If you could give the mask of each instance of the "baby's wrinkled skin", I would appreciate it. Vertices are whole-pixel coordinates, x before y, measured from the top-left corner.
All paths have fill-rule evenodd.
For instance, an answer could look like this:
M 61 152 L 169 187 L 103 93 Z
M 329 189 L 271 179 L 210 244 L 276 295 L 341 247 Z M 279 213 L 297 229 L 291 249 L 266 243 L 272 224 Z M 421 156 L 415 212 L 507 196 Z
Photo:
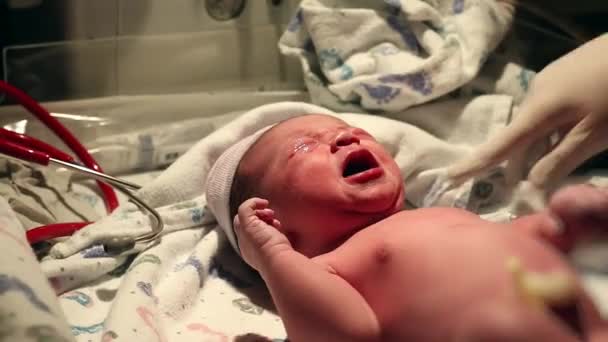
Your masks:
M 451 208 L 435 208 L 401 211 L 405 191 L 398 167 L 383 147 L 364 131 L 335 118 L 321 115 L 307 115 L 287 121 L 265 134 L 241 162 L 240 171 L 260 178 L 259 196 L 241 204 L 234 223 L 241 253 L 246 262 L 259 271 L 268 286 L 291 341 L 299 342 L 344 341 L 492 341 L 608 341 L 608 330 L 556 246 L 562 247 L 586 230 L 605 226 L 606 217 L 598 217 L 608 206 L 608 193 L 587 186 L 566 189 L 554 197 L 547 211 L 517 220 L 508 225 L 488 222 L 469 212 Z M 543 279 L 554 279 L 556 274 L 563 284 L 556 290 L 542 290 L 554 284 L 543 284 Z M 522 286 L 523 280 L 529 278 L 541 285 Z M 508 265 L 517 260 L 518 272 Z M 558 312 L 570 311 L 568 320 Z M 558 231 L 555 217 L 564 226 Z

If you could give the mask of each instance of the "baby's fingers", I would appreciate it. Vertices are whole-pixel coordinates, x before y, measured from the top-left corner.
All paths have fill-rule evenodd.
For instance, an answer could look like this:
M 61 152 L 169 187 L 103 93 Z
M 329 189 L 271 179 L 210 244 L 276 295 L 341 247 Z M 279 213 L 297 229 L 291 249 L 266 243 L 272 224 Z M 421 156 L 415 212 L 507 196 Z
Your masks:
M 280 230 L 282 226 L 279 220 L 275 219 L 274 219 L 272 223 L 272 227 L 273 225 L 276 229 Z
M 259 209 L 255 210 L 255 213 L 258 218 L 271 226 L 274 219 L 274 212 L 272 209 L 266 208 L 264 209 Z
M 281 222 L 277 220 L 274 215 L 275 215 L 274 210 L 267 208 L 266 209 L 256 210 L 256 214 L 259 219 L 263 221 L 267 224 L 274 227 L 275 228 L 280 230 L 281 226 Z
M 247 211 L 252 214 L 254 210 L 265 209 L 268 205 L 269 204 L 268 200 L 263 199 L 254 197 L 247 200 L 242 203 L 239 207 L 239 211 L 244 210 L 242 211 Z
M 269 203 L 267 200 L 259 198 L 252 198 L 245 201 L 239 206 L 238 211 L 238 215 L 241 223 L 245 223 L 256 216 L 256 210 L 266 209 Z
M 238 216 L 239 215 L 235 215 L 233 221 L 233 227 L 236 228 L 240 228 L 240 220 Z

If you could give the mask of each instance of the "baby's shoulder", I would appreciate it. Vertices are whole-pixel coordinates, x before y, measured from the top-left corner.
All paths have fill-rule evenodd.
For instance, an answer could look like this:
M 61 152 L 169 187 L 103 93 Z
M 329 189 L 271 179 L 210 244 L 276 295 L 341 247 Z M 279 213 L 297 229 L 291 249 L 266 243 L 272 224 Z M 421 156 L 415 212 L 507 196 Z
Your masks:
M 447 207 L 433 207 L 431 208 L 423 208 L 401 211 L 393 215 L 385 220 L 384 224 L 403 223 L 409 221 L 417 220 L 434 221 L 432 222 L 447 220 L 453 221 L 468 220 L 479 220 L 480 218 L 475 214 L 464 209 Z
M 317 260 L 325 262 L 329 260 L 335 261 L 337 266 L 346 260 L 350 261 L 357 260 L 352 265 L 357 265 L 365 261 L 380 259 L 385 259 L 386 251 L 390 250 L 392 246 L 408 244 L 413 240 L 420 242 L 437 234 L 445 233 L 445 228 L 457 226 L 477 227 L 482 220 L 477 215 L 462 209 L 445 207 L 437 207 L 400 211 L 356 233 L 337 248 L 329 253 L 317 258 Z M 379 258 L 371 257 L 371 255 L 382 256 Z

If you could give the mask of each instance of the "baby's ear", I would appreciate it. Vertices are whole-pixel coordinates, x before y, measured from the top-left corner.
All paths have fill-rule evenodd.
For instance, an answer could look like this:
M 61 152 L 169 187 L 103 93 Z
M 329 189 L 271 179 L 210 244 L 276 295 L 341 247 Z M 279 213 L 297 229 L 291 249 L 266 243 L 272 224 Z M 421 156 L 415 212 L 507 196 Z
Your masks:
M 558 320 L 546 315 L 542 309 L 524 305 L 520 303 L 506 303 L 494 302 L 481 305 L 474 309 L 466 310 L 463 314 L 459 314 L 457 319 L 460 324 L 455 325 L 455 332 L 453 341 L 464 342 L 511 342 L 515 341 L 522 342 L 553 341 L 577 341 L 572 333 L 559 324 Z

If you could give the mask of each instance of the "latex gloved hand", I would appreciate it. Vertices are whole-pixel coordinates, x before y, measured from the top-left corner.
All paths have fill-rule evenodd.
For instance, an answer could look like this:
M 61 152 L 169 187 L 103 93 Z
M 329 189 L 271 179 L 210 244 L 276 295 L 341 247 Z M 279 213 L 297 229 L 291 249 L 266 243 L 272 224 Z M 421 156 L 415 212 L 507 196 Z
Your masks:
M 494 167 L 503 161 L 525 153 L 530 147 L 559 131 L 561 139 L 557 145 L 534 165 L 528 175 L 528 180 L 537 187 L 551 186 L 563 179 L 590 157 L 608 148 L 608 35 L 604 35 L 586 43 L 575 50 L 550 64 L 534 78 L 528 94 L 514 120 L 504 130 L 492 137 L 470 156 L 447 168 L 447 179 L 456 184 Z

